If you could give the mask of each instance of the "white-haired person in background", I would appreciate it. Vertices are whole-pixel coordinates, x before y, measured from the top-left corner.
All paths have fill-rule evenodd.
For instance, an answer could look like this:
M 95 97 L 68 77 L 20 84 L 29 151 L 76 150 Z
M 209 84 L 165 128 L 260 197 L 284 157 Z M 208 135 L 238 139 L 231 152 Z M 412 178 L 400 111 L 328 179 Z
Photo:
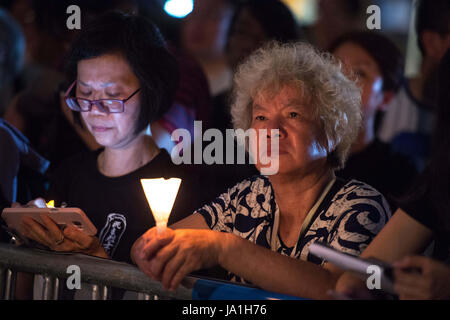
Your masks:
M 309 45 L 301 43 L 283 45 L 272 43 L 254 52 L 239 68 L 235 78 L 234 100 L 231 111 L 235 129 L 268 129 L 268 134 L 258 134 L 258 140 L 267 139 L 267 144 L 272 140 L 271 129 L 278 129 L 279 149 L 279 171 L 271 176 L 258 175 L 243 181 L 221 195 L 214 201 L 173 225 L 164 233 L 158 235 L 154 227 L 135 242 L 131 254 L 135 263 L 152 279 L 160 281 L 167 289 L 175 289 L 186 275 L 195 270 L 219 265 L 229 272 L 229 280 L 253 284 L 265 290 L 309 298 L 327 298 L 327 291 L 333 289 L 341 270 L 309 254 L 309 245 L 316 241 L 322 241 L 339 250 L 358 256 L 392 216 L 384 196 L 363 182 L 335 179 L 334 170 L 342 167 L 360 126 L 360 92 L 355 84 L 344 76 L 339 65 L 328 55 L 319 53 Z M 260 171 L 265 167 L 258 162 L 256 166 Z

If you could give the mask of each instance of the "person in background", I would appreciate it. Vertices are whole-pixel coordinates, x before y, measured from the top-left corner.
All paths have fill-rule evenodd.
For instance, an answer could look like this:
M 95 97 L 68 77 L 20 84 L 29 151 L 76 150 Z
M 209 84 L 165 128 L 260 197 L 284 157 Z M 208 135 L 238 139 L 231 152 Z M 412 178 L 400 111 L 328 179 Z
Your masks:
M 293 42 L 299 40 L 300 36 L 297 24 L 293 15 L 287 6 L 278 0 L 252 0 L 244 2 L 237 7 L 233 16 L 228 33 L 225 51 L 227 64 L 233 72 L 236 72 L 238 65 L 244 61 L 251 53 L 269 41 L 274 40 L 284 43 Z M 224 132 L 228 128 L 232 128 L 230 110 L 231 100 L 230 102 L 231 88 L 215 96 L 213 100 L 212 126 Z
M 180 42 L 185 51 L 195 57 L 202 67 L 207 77 L 209 85 L 209 91 L 213 97 L 230 88 L 232 79 L 232 73 L 226 64 L 225 53 L 225 46 L 229 27 L 234 9 L 234 0 L 196 0 L 194 4 L 194 9 L 185 19 L 181 27 L 181 31 Z
M 429 157 L 432 130 L 435 119 L 437 78 L 438 66 L 444 54 L 450 46 L 450 2 L 446 0 L 420 0 L 417 7 L 415 24 L 419 48 L 422 54 L 422 60 L 419 74 L 413 78 L 405 79 L 399 91 L 387 107 L 379 128 L 377 134 L 381 141 L 391 144 L 394 149 L 414 159 L 415 164 L 419 171 L 423 170 Z
M 362 106 L 362 124 L 359 134 L 351 148 L 349 157 L 344 168 L 336 172 L 336 175 L 345 178 L 353 178 L 368 183 L 379 191 L 387 198 L 394 212 L 397 207 L 396 201 L 410 187 L 417 172 L 411 160 L 398 153 L 393 151 L 390 145 L 382 142 L 376 137 L 375 128 L 375 121 L 377 113 L 382 111 L 391 100 L 399 88 L 403 66 L 401 53 L 393 43 L 381 34 L 370 32 L 357 32 L 342 36 L 330 47 L 329 51 L 342 62 L 349 77 L 354 78 L 361 88 Z
M 375 238 L 362 254 L 361 257 L 372 257 L 393 264 L 394 268 L 394 289 L 400 299 L 450 299 L 450 167 L 450 134 L 448 124 L 450 120 L 450 93 L 448 89 L 450 85 L 450 50 L 448 50 L 439 66 L 437 122 L 434 132 L 433 146 L 430 164 L 417 181 L 411 192 L 382 231 Z M 336 290 L 347 295 L 357 297 L 368 297 L 367 289 L 363 282 L 349 273 L 344 273 L 337 283 Z M 434 248 L 431 258 L 419 255 L 434 241 Z
M 46 182 L 44 175 L 49 165 L 48 161 L 33 149 L 28 139 L 13 126 L 0 117 L 0 193 L 2 201 L 2 205 L 0 211 L 5 207 L 16 201 L 27 202 L 44 191 L 45 182 Z M 0 104 L 0 116 L 2 111 L 2 107 L 7 104 L 11 93 L 13 92 L 13 84 L 22 69 L 24 61 L 24 52 L 25 48 L 24 37 L 18 24 L 5 10 L 0 9 L 0 91 L 2 92 Z
M 183 47 L 180 40 L 182 23 L 181 19 L 171 17 L 164 11 L 162 3 L 155 1 L 141 1 L 139 4 L 139 13 L 149 18 L 158 26 L 167 42 L 169 51 L 174 55 L 178 62 L 179 68 L 179 84 L 172 107 L 156 122 L 152 124 L 152 135 L 157 144 L 170 152 L 178 141 L 172 141 L 171 135 L 175 129 L 187 129 L 192 136 L 194 136 L 194 121 L 201 121 L 203 130 L 212 127 L 210 122 L 212 104 L 209 89 L 208 81 L 202 67 L 192 54 L 188 52 Z
M 340 68 L 329 55 L 317 53 L 310 45 L 302 43 L 283 44 L 273 43 L 257 50 L 240 66 L 235 78 L 235 100 L 231 110 L 235 129 L 255 129 L 257 139 L 249 142 L 251 150 L 263 141 L 271 144 L 270 150 L 275 150 L 271 143 L 279 143 L 279 157 L 271 153 L 272 161 L 278 164 L 278 169 L 267 176 L 257 175 L 230 188 L 211 203 L 199 209 L 158 236 L 155 228 L 150 229 L 135 242 L 131 254 L 134 261 L 144 273 L 153 279 L 161 281 L 165 288 L 175 289 L 187 274 L 197 269 L 219 265 L 230 272 L 228 280 L 253 284 L 265 290 L 311 298 L 326 298 L 326 291 L 333 287 L 341 270 L 309 254 L 309 245 L 315 241 L 324 241 L 338 250 L 358 256 L 390 218 L 389 206 L 381 194 L 366 184 L 355 180 L 345 181 L 335 178 L 334 170 L 343 166 L 360 124 L 360 95 L 357 86 L 343 75 Z M 261 158 L 257 157 L 257 168 L 264 174 L 267 165 L 261 164 Z
M 366 11 L 365 1 L 361 0 L 320 0 L 315 1 L 317 8 L 317 19 L 312 26 L 303 28 L 306 37 L 310 43 L 322 50 L 326 50 L 338 38 L 347 33 L 361 30 L 361 26 L 366 26 L 363 22 L 361 13 Z
M 0 9 L 0 92 L 1 99 L 0 102 L 0 117 L 2 117 L 10 101 L 17 91 L 16 85 L 19 75 L 23 68 L 25 53 L 25 39 L 22 31 L 19 25 L 9 13 L 5 9 Z
M 32 148 L 27 138 L 7 122 L 0 118 L 0 192 L 9 204 L 16 201 L 27 202 L 41 193 L 45 191 L 45 186 L 46 180 L 44 175 L 48 168 L 50 163 Z
M 44 192 L 47 181 L 46 173 L 50 163 L 32 148 L 28 139 L 13 126 L 2 118 L 0 118 L 0 214 L 5 207 L 10 207 L 13 202 L 18 201 L 26 203 Z M 20 28 L 11 16 L 4 10 L 0 8 L 0 89 L 1 93 L 0 110 L 0 116 L 3 114 L 3 107 L 9 103 L 9 99 L 15 90 L 14 85 L 23 66 L 25 52 L 24 37 Z M 0 217 L 0 242 L 11 242 L 11 235 L 5 231 L 6 224 Z
M 157 121 L 152 124 L 152 136 L 159 147 L 164 148 L 170 153 L 177 142 L 172 140 L 172 133 L 177 129 L 186 129 L 194 138 L 194 121 L 201 121 L 204 131 L 211 126 L 211 113 L 212 103 L 207 80 L 205 75 L 201 67 L 194 58 L 174 46 L 169 44 L 168 48 L 177 60 L 180 72 L 179 85 L 171 108 Z

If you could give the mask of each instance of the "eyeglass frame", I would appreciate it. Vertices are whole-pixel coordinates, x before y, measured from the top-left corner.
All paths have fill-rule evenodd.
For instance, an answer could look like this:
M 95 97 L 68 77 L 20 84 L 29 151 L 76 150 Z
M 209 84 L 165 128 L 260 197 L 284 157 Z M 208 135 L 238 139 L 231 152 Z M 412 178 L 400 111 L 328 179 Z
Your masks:
M 105 107 L 104 107 L 98 102 L 105 101 L 113 101 L 120 102 L 121 106 L 122 106 L 121 111 L 117 111 L 111 112 L 107 109 L 106 113 L 123 113 L 124 109 L 125 103 L 129 100 L 137 93 L 142 89 L 140 88 L 139 88 L 131 94 L 128 98 L 124 99 L 102 99 L 92 100 L 84 98 L 82 98 L 74 96 L 69 96 L 70 91 L 71 91 L 77 82 L 77 80 L 75 80 L 70 86 L 67 90 L 64 95 L 64 100 L 69 108 L 71 110 L 77 112 L 89 112 L 92 110 L 92 106 L 94 103 L 101 112 L 105 111 Z M 70 107 L 68 102 L 66 101 L 69 99 L 79 99 L 90 102 L 89 103 L 89 109 L 87 110 L 74 110 Z

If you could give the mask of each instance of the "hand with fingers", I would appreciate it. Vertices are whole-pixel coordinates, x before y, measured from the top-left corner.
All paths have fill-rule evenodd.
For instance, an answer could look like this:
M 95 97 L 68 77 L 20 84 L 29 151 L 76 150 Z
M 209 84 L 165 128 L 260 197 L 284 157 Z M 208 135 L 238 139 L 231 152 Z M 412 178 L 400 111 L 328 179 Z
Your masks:
M 26 208 L 33 207 L 44 208 L 46 207 L 46 203 L 44 199 L 42 198 L 36 198 L 36 199 L 29 201 L 26 205 L 22 205 L 19 203 L 12 203 L 11 207 L 14 208 L 19 208 L 21 207 Z
M 143 272 L 149 276 L 152 280 L 161 281 L 164 288 L 170 290 L 175 290 L 186 275 L 193 271 L 218 265 L 220 256 L 223 251 L 222 243 L 221 239 L 227 235 L 215 231 L 207 230 L 199 230 L 181 229 L 173 230 L 168 228 L 163 234 L 157 234 L 156 228 L 152 228 L 139 238 L 133 246 L 131 253 L 132 259 Z
M 25 216 L 22 221 L 24 233 L 24 236 L 46 246 L 52 250 L 64 252 L 77 252 L 104 258 L 108 258 L 107 254 L 101 245 L 97 237 L 95 237 L 88 235 L 84 232 L 72 226 L 69 226 L 62 230 L 58 226 L 51 218 L 43 214 L 41 218 L 44 224 L 42 225 L 30 217 Z
M 401 299 L 450 299 L 450 266 L 427 257 L 419 256 L 409 256 L 394 264 L 394 274 L 395 280 L 394 289 L 398 294 Z M 411 271 L 412 270 L 417 270 L 417 272 Z
M 80 230 L 72 226 L 69 226 L 62 230 L 60 228 L 51 218 L 42 213 L 41 217 L 43 224 L 39 223 L 30 217 L 24 216 L 22 220 L 22 225 L 24 232 L 22 235 L 39 243 L 46 246 L 52 250 L 63 252 L 77 252 L 104 258 L 108 258 L 107 254 L 96 237 L 91 236 Z M 43 202 L 45 206 L 45 202 L 42 198 L 38 198 L 23 206 L 17 203 L 13 203 L 11 207 L 37 207 L 37 205 Z

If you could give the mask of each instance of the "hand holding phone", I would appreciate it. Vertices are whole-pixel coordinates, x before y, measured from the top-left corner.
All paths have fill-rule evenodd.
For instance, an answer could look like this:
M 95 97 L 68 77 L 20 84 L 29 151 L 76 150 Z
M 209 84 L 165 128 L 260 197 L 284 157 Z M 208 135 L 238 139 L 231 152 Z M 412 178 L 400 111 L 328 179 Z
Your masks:
M 106 258 L 108 257 L 95 235 L 97 230 L 80 208 L 39 208 L 33 207 L 29 208 L 7 208 L 3 210 L 2 217 L 11 229 L 15 230 L 22 236 L 35 241 L 55 251 L 74 252 L 78 252 Z
M 69 226 L 72 226 L 84 232 L 89 235 L 93 236 L 97 233 L 97 229 L 95 227 L 83 211 L 78 208 L 54 208 L 22 207 L 17 207 L 15 208 L 6 208 L 3 210 L 2 217 L 4 221 L 8 224 L 8 227 L 15 230 L 21 234 L 24 234 L 24 230 L 22 222 L 24 217 L 30 217 L 42 225 L 44 224 L 43 217 L 47 217 L 54 221 L 58 225 L 61 230 Z

